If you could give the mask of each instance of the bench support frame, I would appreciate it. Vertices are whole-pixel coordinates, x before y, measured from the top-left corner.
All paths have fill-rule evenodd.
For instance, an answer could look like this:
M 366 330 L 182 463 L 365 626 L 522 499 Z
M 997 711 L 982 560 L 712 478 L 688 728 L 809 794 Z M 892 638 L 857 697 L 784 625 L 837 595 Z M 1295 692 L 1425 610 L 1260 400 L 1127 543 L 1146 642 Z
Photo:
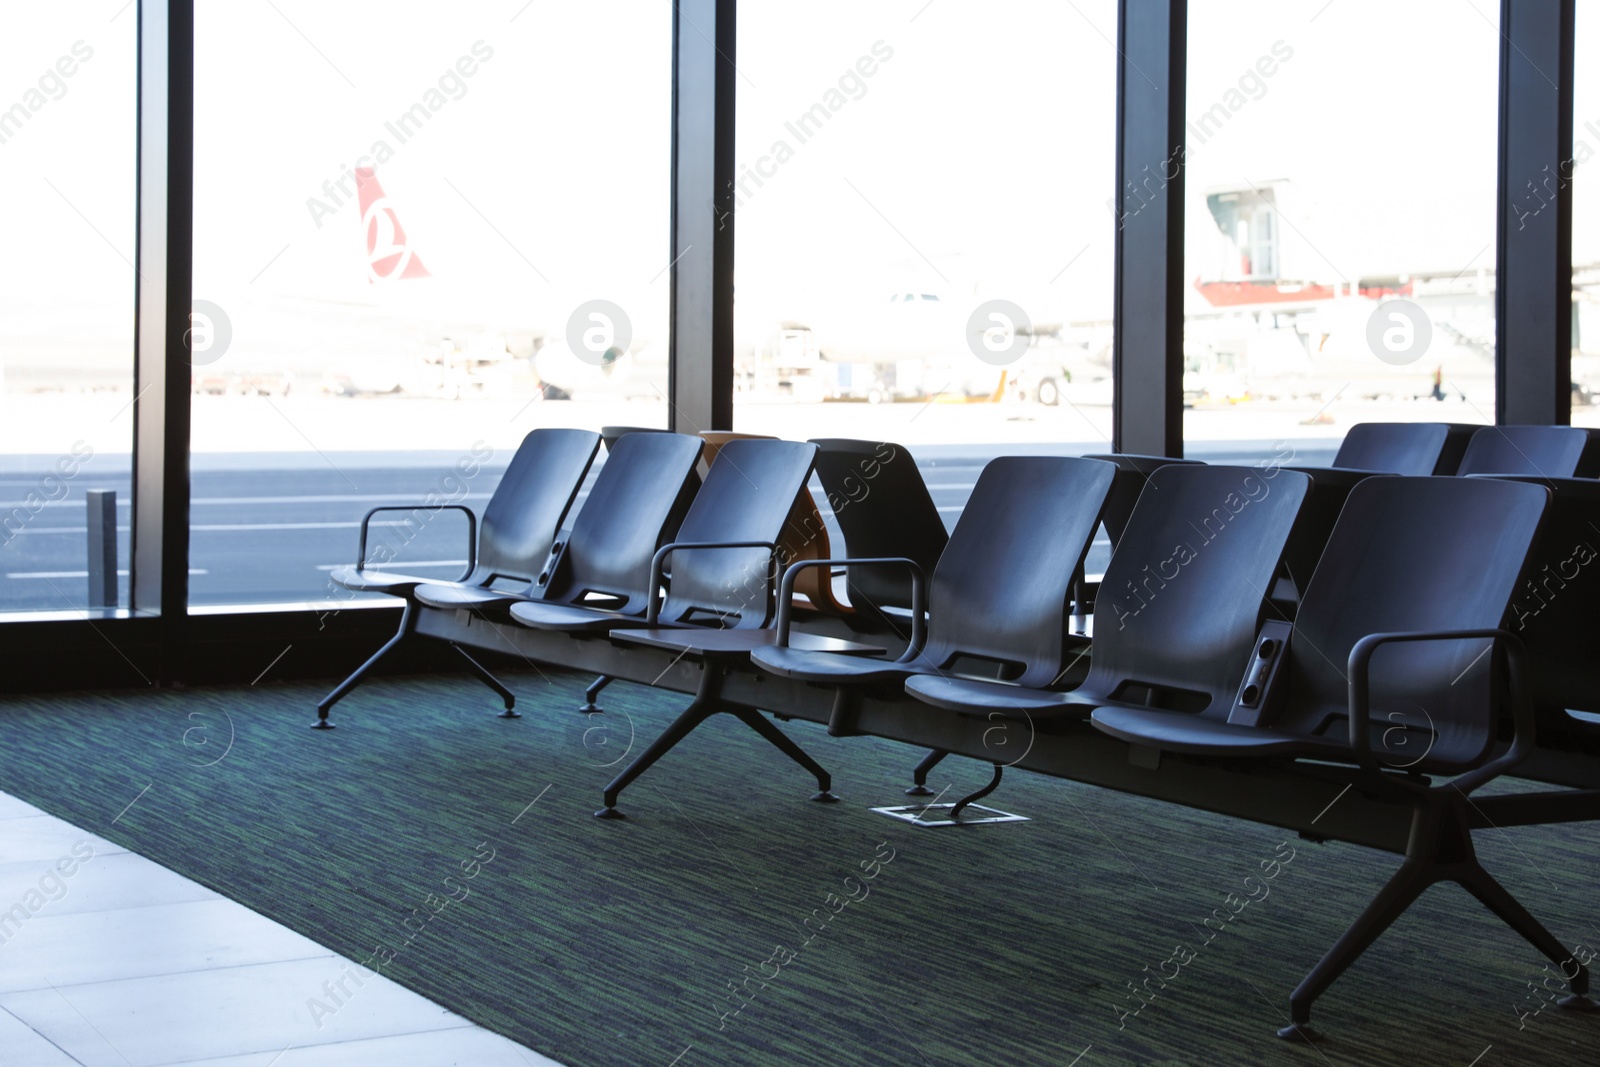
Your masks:
M 1291 1025 L 1281 1033 L 1297 1040 L 1317 1039 L 1309 1025 L 1311 1005 L 1427 887 L 1445 880 L 1459 883 L 1564 971 L 1573 992 L 1561 1004 L 1579 1011 L 1597 1006 L 1588 997 L 1588 975 L 1572 956 L 1476 859 L 1471 830 L 1600 819 L 1600 757 L 1564 751 L 1536 751 L 1519 769 L 1523 776 L 1563 786 L 1564 790 L 1467 798 L 1448 783 L 1420 790 L 1370 792 L 1351 786 L 1351 768 L 1305 762 L 1231 761 L 1130 753 L 1128 746 L 1079 720 L 1036 724 L 1025 755 L 1011 766 L 1286 829 L 1314 842 L 1338 841 L 1386 851 L 1405 857 L 1394 877 L 1291 994 Z M 827 726 L 836 720 L 839 704 L 831 688 L 775 677 L 748 665 L 696 658 L 608 639 L 499 626 L 466 614 L 425 608 L 416 616 L 414 631 L 444 640 L 692 695 L 693 701 L 670 727 L 607 786 L 601 817 L 621 818 L 614 805 L 620 792 L 700 724 L 718 712 L 735 715 L 816 776 L 821 790 L 812 799 L 833 801 L 828 774 L 761 713 Z M 927 771 L 950 754 L 993 763 L 983 717 L 941 714 L 902 694 L 872 690 L 851 701 L 849 733 L 881 737 L 930 750 L 914 776 L 924 786 Z

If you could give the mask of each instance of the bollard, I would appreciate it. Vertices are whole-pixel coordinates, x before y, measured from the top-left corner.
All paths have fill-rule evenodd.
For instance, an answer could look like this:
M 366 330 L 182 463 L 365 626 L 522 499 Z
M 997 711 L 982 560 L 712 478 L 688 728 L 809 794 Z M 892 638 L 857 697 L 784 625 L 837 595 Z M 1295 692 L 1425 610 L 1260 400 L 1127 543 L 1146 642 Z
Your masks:
M 88 554 L 88 606 L 91 610 L 98 608 L 116 608 L 119 602 L 116 531 L 116 494 L 114 490 L 91 489 L 85 492 Z

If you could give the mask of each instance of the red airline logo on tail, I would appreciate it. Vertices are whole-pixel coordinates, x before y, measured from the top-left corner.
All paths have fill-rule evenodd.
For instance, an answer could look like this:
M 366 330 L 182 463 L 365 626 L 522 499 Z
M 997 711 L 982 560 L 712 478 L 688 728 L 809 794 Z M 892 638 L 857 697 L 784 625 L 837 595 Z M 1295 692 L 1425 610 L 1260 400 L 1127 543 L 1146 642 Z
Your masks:
M 394 280 L 430 277 L 430 273 L 410 248 L 406 234 L 371 167 L 355 169 L 368 260 L 369 282 L 378 283 Z

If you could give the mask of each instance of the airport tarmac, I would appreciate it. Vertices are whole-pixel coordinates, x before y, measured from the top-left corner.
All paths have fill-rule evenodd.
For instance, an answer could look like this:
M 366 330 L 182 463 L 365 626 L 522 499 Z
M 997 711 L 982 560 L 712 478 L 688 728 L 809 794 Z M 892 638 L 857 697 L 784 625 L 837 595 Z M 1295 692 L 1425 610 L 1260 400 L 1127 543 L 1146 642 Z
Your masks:
M 482 439 L 497 448 L 513 448 L 525 433 L 540 426 L 667 425 L 667 399 L 546 401 L 519 396 L 449 400 L 403 396 L 341 398 L 310 390 L 281 397 L 196 395 L 192 407 L 192 449 L 196 454 L 289 452 L 453 451 Z M 1109 445 L 1112 416 L 1109 404 L 1074 403 L 1069 390 L 1064 403 L 1053 407 L 1007 400 L 998 403 L 920 402 L 735 403 L 735 429 L 787 437 L 879 437 L 912 445 L 1091 443 L 1102 449 Z M 1203 404 L 1185 412 L 1185 437 L 1192 442 L 1326 438 L 1337 439 L 1356 421 L 1412 421 L 1493 422 L 1492 408 L 1454 398 L 1445 401 L 1365 402 L 1339 397 L 1320 410 L 1312 401 Z M 130 392 L 89 393 L 8 393 L 0 398 L 0 455 L 61 455 L 82 439 L 100 453 L 128 452 L 133 428 Z M 1600 424 L 1600 408 L 1575 411 L 1574 423 Z
M 322 603 L 342 596 L 327 580 L 331 568 L 353 562 L 360 517 L 378 504 L 417 502 L 436 491 L 481 509 L 521 436 L 539 426 L 659 425 L 665 421 L 666 403 L 484 400 L 307 397 L 196 397 L 194 405 L 191 596 L 194 605 Z M 118 492 L 119 566 L 127 569 L 131 416 L 127 394 L 39 394 L 5 397 L 0 423 L 0 514 L 13 516 L 0 543 L 0 611 L 82 610 L 87 589 L 84 491 L 100 487 Z M 840 436 L 898 441 L 910 447 L 948 525 L 955 522 L 985 462 L 1006 453 L 1085 454 L 1109 450 L 1110 408 L 933 402 L 918 404 L 740 404 L 735 426 L 787 438 Z M 1307 426 L 1305 406 L 1235 405 L 1186 411 L 1189 456 L 1247 465 L 1277 457 L 1286 464 L 1327 465 L 1350 422 L 1377 420 L 1486 422 L 1491 415 L 1463 402 L 1333 406 Z M 405 545 L 401 558 L 424 574 L 449 576 L 464 563 L 464 523 L 447 515 Z M 58 459 L 93 449 L 59 485 L 47 480 Z M 1103 567 L 1108 546 L 1101 543 L 1090 560 L 1091 571 Z M 458 484 L 458 460 L 480 469 Z M 120 604 L 128 604 L 125 574 Z

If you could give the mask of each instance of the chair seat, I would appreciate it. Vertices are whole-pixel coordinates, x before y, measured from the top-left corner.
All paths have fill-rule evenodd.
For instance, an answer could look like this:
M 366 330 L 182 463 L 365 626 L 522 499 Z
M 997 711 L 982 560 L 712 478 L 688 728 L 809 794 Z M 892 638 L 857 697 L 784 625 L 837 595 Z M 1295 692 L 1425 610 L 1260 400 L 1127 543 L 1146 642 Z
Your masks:
M 433 608 L 482 610 L 490 608 L 503 608 L 530 599 L 524 594 L 491 588 L 484 586 L 454 583 L 430 583 L 416 589 L 414 596 L 419 603 Z
M 638 627 L 645 625 L 642 618 L 568 605 L 531 600 L 524 600 L 511 604 L 510 611 L 511 617 L 520 624 L 536 629 L 554 631 L 604 633 L 617 628 Z
M 751 660 L 760 667 L 778 676 L 809 682 L 865 683 L 905 679 L 930 669 L 915 663 L 906 664 L 831 652 L 806 650 L 798 646 L 760 646 L 751 651 Z
M 1128 742 L 1174 753 L 1209 756 L 1316 758 L 1350 761 L 1352 753 L 1347 744 L 1322 738 L 1282 733 L 1269 728 L 1249 727 L 1192 714 L 1145 708 L 1102 707 L 1092 714 L 1092 723 L 1101 731 Z
M 619 643 L 642 645 L 703 656 L 733 656 L 742 658 L 756 649 L 773 647 L 778 633 L 771 629 L 710 629 L 699 627 L 634 629 L 616 632 L 612 638 Z M 791 632 L 790 647 L 798 651 L 834 654 L 852 657 L 882 655 L 886 650 L 882 647 L 802 632 Z
M 438 579 L 426 578 L 392 572 L 356 569 L 353 565 L 335 568 L 330 574 L 331 580 L 344 588 L 357 592 L 376 592 L 399 596 L 409 596 L 417 587 L 437 583 Z
M 978 679 L 948 677 L 930 674 L 922 674 L 908 678 L 905 684 L 906 692 L 926 704 L 962 713 L 1035 718 L 1048 717 L 1084 719 L 1105 703 L 1074 692 L 1055 692 Z

